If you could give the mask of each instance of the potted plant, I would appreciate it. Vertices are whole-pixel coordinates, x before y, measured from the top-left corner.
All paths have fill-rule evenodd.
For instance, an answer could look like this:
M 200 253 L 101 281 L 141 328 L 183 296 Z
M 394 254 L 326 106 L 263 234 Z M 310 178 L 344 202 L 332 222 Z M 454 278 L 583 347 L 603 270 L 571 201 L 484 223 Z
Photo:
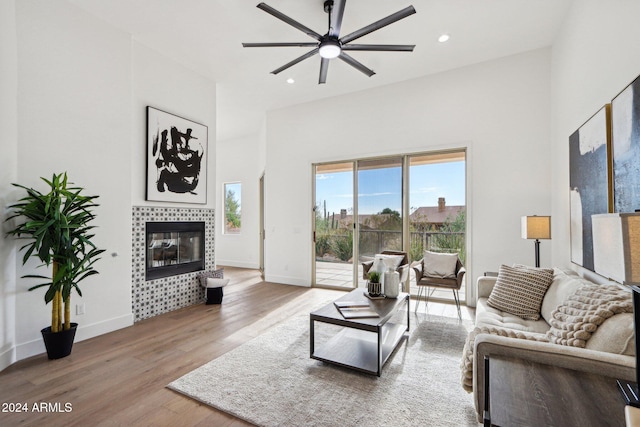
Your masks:
M 21 277 L 43 279 L 48 281 L 31 287 L 29 291 L 45 287 L 45 304 L 52 303 L 51 326 L 44 328 L 42 332 L 49 359 L 56 359 L 70 355 L 77 324 L 70 322 L 70 299 L 73 288 L 82 297 L 78 283 L 88 277 L 99 273 L 92 267 L 104 250 L 98 249 L 91 240 L 94 236 L 90 223 L 96 216 L 90 211 L 98 205 L 93 201 L 99 196 L 85 196 L 80 194 L 84 188 L 71 186 L 66 173 L 54 175 L 51 180 L 40 178 L 49 186 L 48 193 L 44 194 L 34 189 L 17 184 L 12 184 L 27 191 L 27 195 L 11 206 L 13 213 L 6 221 L 16 218 L 27 219 L 6 233 L 29 241 L 19 249 L 25 251 L 22 261 L 24 266 L 32 255 L 41 261 L 41 266 L 52 266 L 51 277 L 31 274 Z
M 380 275 L 377 271 L 373 271 L 368 274 L 369 280 L 367 286 L 367 290 L 370 297 L 376 297 L 380 296 L 382 292 L 380 280 Z

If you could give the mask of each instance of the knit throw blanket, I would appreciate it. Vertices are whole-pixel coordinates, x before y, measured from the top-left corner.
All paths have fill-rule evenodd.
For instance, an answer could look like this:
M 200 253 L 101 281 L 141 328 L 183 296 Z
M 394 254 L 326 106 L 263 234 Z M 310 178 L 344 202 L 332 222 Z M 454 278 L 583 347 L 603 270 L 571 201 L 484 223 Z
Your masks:
M 569 297 L 553 311 L 549 322 L 551 327 L 547 334 L 549 341 L 556 344 L 585 348 L 587 341 L 604 321 L 616 314 L 623 313 L 633 313 L 632 295 L 629 291 L 614 285 L 605 285 L 585 284 L 577 289 L 575 293 Z
M 468 392 L 473 392 L 473 358 L 474 344 L 476 336 L 482 333 L 497 335 L 513 338 L 555 343 L 561 345 L 580 347 L 584 348 L 587 341 L 602 323 L 607 319 L 618 313 L 633 313 L 633 307 L 631 292 L 614 285 L 605 285 L 585 284 L 580 287 L 560 305 L 553 312 L 549 321 L 551 328 L 545 335 L 528 333 L 520 331 L 495 327 L 477 327 L 469 333 L 463 351 L 463 355 L 461 363 L 461 382 L 464 389 Z
M 493 327 L 475 327 L 468 335 L 463 350 L 463 355 L 460 366 L 461 370 L 461 379 L 462 387 L 469 393 L 473 391 L 473 360 L 474 344 L 476 336 L 480 334 L 489 334 L 503 336 L 511 338 L 522 339 L 537 341 L 548 342 L 548 339 L 543 335 L 530 333 L 509 329 L 505 329 L 491 326 Z

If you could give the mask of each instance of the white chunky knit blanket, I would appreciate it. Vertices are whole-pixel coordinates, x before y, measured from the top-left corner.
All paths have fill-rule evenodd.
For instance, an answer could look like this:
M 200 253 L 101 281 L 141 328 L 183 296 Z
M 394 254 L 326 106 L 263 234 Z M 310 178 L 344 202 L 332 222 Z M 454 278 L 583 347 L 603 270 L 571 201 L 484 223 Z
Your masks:
M 473 358 L 474 344 L 476 336 L 480 334 L 487 334 L 498 335 L 512 338 L 548 342 L 548 340 L 544 335 L 528 333 L 511 329 L 507 329 L 496 327 L 476 327 L 468 334 L 463 351 L 463 355 L 460 367 L 461 369 L 461 382 L 464 389 L 468 392 L 473 392 Z
M 478 334 L 485 333 L 513 338 L 555 343 L 561 345 L 580 347 L 584 348 L 587 341 L 602 323 L 607 319 L 618 313 L 633 313 L 632 292 L 614 285 L 583 284 L 579 288 L 552 312 L 549 322 L 551 327 L 545 336 L 515 330 L 496 327 L 477 327 L 469 333 L 463 351 L 463 355 L 461 363 L 461 380 L 463 388 L 470 393 L 473 388 L 473 354 L 475 338 Z
M 553 311 L 549 322 L 551 327 L 547 334 L 549 341 L 557 344 L 584 348 L 587 341 L 602 323 L 607 319 L 618 313 L 633 313 L 632 295 L 630 291 L 614 285 L 597 285 L 585 284 L 577 289 L 575 293 L 569 297 Z

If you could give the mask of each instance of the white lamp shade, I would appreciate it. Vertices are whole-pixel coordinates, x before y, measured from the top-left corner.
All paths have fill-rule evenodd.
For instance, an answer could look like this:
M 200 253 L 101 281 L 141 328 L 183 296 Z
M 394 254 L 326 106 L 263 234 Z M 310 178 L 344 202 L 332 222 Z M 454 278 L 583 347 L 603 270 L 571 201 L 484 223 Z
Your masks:
M 596 273 L 620 283 L 629 284 L 640 284 L 640 213 L 606 214 L 592 215 L 593 248 L 594 256 L 594 268 Z
M 551 216 L 524 216 L 521 220 L 522 239 L 551 239 Z

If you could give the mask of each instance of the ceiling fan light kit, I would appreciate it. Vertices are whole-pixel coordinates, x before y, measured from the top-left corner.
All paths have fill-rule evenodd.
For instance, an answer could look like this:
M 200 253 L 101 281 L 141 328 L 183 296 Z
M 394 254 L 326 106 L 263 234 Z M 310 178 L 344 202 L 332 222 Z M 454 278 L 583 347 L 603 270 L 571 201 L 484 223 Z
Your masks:
M 273 74 L 277 74 L 306 59 L 318 54 L 321 58 L 319 80 L 319 84 L 326 83 L 329 63 L 331 59 L 338 58 L 370 77 L 376 73 L 349 55 L 344 51 L 390 51 L 409 52 L 413 51 L 415 45 L 352 44 L 351 42 L 373 32 L 416 13 L 415 7 L 410 6 L 340 38 L 340 33 L 344 12 L 346 0 L 326 0 L 324 4 L 324 10 L 329 16 L 328 31 L 324 36 L 318 33 L 264 3 L 260 3 L 256 6 L 262 10 L 303 32 L 316 41 L 314 42 L 262 43 L 243 43 L 243 47 L 312 47 L 312 50 L 295 59 L 271 72 Z
M 319 53 L 322 58 L 329 59 L 337 58 L 340 54 L 342 49 L 339 41 L 337 40 L 328 39 L 321 42 L 319 46 Z

